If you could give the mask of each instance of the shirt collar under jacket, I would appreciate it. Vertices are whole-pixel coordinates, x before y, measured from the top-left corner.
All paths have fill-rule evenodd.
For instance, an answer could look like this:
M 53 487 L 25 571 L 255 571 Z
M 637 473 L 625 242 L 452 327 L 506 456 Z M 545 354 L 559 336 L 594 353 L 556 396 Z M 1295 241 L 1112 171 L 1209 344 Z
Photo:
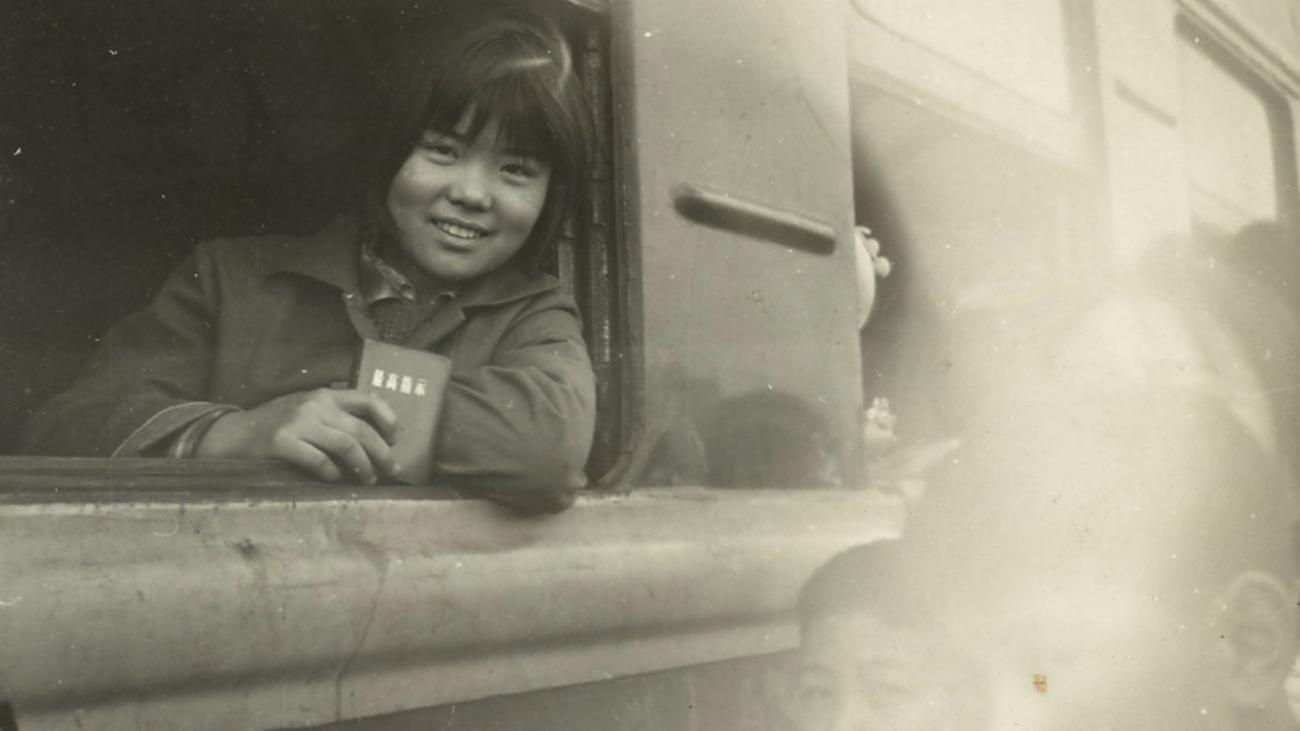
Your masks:
M 359 229 L 354 219 L 345 216 L 313 236 L 287 239 L 269 263 L 268 274 L 291 273 L 315 279 L 345 292 L 360 295 L 368 305 L 386 296 L 403 297 L 393 283 L 380 284 L 372 280 L 377 275 L 383 280 L 385 276 L 376 271 L 368 272 L 359 249 Z M 561 287 L 559 281 L 549 274 L 529 275 L 514 266 L 506 265 L 466 283 L 458 291 L 454 300 L 462 308 L 503 304 Z M 388 287 L 395 287 L 395 293 Z
M 386 299 L 396 299 L 408 304 L 415 304 L 418 298 L 414 285 L 400 272 L 380 256 L 376 250 L 376 239 L 372 237 L 365 237 L 359 248 L 358 272 L 359 276 L 360 294 L 367 307 Z M 454 296 L 454 291 L 443 293 Z

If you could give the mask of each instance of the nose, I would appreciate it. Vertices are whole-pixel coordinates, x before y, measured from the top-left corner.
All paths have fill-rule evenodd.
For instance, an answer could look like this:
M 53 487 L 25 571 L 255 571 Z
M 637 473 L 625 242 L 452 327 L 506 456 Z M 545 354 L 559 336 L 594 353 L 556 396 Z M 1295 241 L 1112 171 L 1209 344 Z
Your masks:
M 461 168 L 460 173 L 452 182 L 449 187 L 448 196 L 452 202 L 467 209 L 478 211 L 486 211 L 491 209 L 493 201 L 490 185 L 484 172 L 475 165 L 466 165 Z

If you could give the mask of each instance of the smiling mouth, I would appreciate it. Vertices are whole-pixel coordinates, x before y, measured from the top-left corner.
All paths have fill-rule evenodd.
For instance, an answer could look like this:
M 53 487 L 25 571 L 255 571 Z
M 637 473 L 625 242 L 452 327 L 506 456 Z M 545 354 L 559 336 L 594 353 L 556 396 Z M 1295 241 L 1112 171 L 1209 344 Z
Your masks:
M 487 235 L 487 231 L 481 228 L 457 222 L 441 219 L 434 219 L 433 224 L 441 231 L 449 235 L 458 239 L 469 240 L 477 239 Z

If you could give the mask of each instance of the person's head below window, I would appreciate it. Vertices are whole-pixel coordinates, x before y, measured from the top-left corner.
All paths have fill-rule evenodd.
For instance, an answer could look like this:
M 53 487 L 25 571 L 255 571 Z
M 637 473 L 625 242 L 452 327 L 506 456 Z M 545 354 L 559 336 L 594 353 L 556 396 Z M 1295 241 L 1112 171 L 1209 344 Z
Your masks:
M 910 522 L 902 542 L 858 548 L 833 560 L 810 581 L 801 598 L 803 668 L 794 706 L 802 729 L 929 728 L 1049 729 L 1114 728 L 1296 729 L 1282 686 L 1298 649 L 1293 508 L 1281 473 L 1232 414 L 1209 399 L 1180 392 L 1091 392 L 1058 388 L 1023 391 L 984 416 Z
M 907 542 L 893 541 L 850 549 L 832 559 L 811 578 L 802 591 L 799 604 L 801 642 L 798 673 L 788 689 L 786 713 L 801 731 L 880 729 L 928 731 L 978 729 L 986 726 L 988 697 L 973 658 L 963 657 L 960 645 L 949 640 L 938 609 L 949 596 L 931 594 L 924 583 L 912 581 L 913 561 Z
M 720 400 L 703 421 L 703 441 L 708 484 L 723 487 L 751 488 L 772 487 L 791 488 L 838 486 L 844 483 L 837 460 L 838 449 L 824 413 L 808 401 L 789 393 L 760 390 Z

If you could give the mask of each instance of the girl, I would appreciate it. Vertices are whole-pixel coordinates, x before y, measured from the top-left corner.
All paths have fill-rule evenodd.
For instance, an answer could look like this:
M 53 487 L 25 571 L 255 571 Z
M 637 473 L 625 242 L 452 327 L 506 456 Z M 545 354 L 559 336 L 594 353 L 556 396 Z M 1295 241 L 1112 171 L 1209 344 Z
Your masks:
M 149 308 L 115 325 L 78 381 L 36 414 L 27 436 L 30 450 L 55 454 L 279 459 L 303 468 L 322 480 L 373 483 L 393 474 L 390 446 L 402 425 L 379 397 L 338 386 L 346 382 L 363 337 L 447 355 L 454 362 L 433 454 L 438 482 L 453 485 L 466 481 L 495 497 L 521 503 L 562 504 L 584 481 L 583 468 L 594 430 L 594 380 L 574 302 L 541 269 L 569 210 L 580 200 L 592 128 L 567 47 L 557 30 L 545 21 L 473 9 L 415 36 L 388 71 L 357 212 L 313 236 L 251 238 L 203 243 L 172 276 Z

